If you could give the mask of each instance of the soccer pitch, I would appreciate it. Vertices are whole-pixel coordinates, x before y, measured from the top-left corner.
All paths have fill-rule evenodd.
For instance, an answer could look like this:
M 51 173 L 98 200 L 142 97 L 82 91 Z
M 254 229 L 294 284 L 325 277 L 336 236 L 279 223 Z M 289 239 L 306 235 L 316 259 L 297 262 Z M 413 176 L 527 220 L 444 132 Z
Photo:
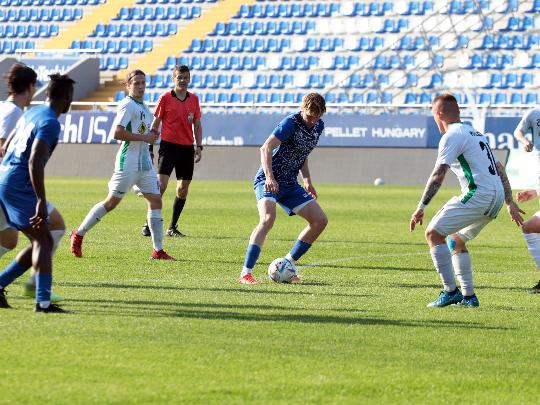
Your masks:
M 300 285 L 278 285 L 267 280 L 266 269 L 271 260 L 287 253 L 304 223 L 299 217 L 288 218 L 281 210 L 254 273 L 263 283 L 252 287 L 237 284 L 248 237 L 258 218 L 250 182 L 193 182 L 179 228 L 189 236 L 181 239 L 165 238 L 165 249 L 180 260 L 176 262 L 149 261 L 151 242 L 139 234 L 147 210 L 144 202 L 132 194 L 85 237 L 82 260 L 70 255 L 67 237 L 63 240 L 54 262 L 54 291 L 66 298 L 64 306 L 72 314 L 33 314 L 33 301 L 20 297 L 21 283 L 9 287 L 8 299 L 14 310 L 0 310 L 1 403 L 143 403 L 493 403 L 537 403 L 539 394 L 540 296 L 526 293 L 540 278 L 518 228 L 510 222 L 505 210 L 470 246 L 480 308 L 425 308 L 441 289 L 423 235 L 426 224 L 411 234 L 407 227 L 422 191 L 421 187 L 318 185 L 319 201 L 330 219 L 327 229 L 299 265 L 305 282 Z M 50 178 L 47 182 L 48 197 L 62 213 L 69 229 L 78 225 L 92 205 L 106 196 L 108 179 Z M 458 188 L 444 187 L 426 210 L 428 220 Z M 173 194 L 172 187 L 165 196 L 164 221 L 167 226 Z M 522 205 L 529 217 L 539 208 L 536 201 Z M 2 259 L 2 266 L 13 258 L 13 252 Z

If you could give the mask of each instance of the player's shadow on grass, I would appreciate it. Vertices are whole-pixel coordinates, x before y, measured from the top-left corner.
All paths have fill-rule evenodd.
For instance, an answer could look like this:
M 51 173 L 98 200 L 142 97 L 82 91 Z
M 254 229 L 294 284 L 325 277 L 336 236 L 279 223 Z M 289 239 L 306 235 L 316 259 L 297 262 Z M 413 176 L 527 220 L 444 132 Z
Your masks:
M 111 315 L 142 318 L 147 317 L 165 317 L 191 319 L 248 321 L 263 322 L 290 322 L 310 324 L 335 324 L 392 326 L 422 328 L 436 328 L 498 330 L 508 330 L 513 328 L 498 326 L 493 326 L 472 322 L 437 320 L 397 320 L 368 317 L 363 317 L 305 314 L 297 314 L 291 313 L 291 307 L 263 306 L 255 305 L 180 303 L 145 301 L 110 301 L 106 302 L 97 300 L 71 300 L 75 302 L 93 303 L 92 310 L 92 315 Z M 285 312 L 276 314 L 227 311 L 229 309 L 247 309 L 282 310 Z M 164 305 L 180 307 L 170 311 L 165 311 Z M 84 312 L 86 305 L 76 312 Z M 203 310 L 209 307 L 215 310 Z M 115 308 L 112 312 L 109 308 Z
M 308 285 L 310 284 L 292 285 L 284 285 L 282 290 L 270 289 L 264 290 L 259 287 L 269 286 L 274 284 L 263 285 L 253 288 L 238 285 L 238 288 L 203 288 L 181 287 L 158 285 L 136 285 L 108 283 L 77 283 L 73 282 L 59 281 L 56 285 L 64 287 L 72 287 L 98 289 L 104 289 L 108 288 L 117 289 L 169 290 L 170 291 L 191 291 L 196 292 L 205 291 L 229 293 L 252 294 L 287 295 L 306 295 L 310 296 L 317 295 L 322 295 L 344 297 L 363 298 L 372 297 L 372 294 L 351 294 L 320 291 L 299 291 L 302 285 Z M 288 290 L 289 287 L 295 290 Z M 318 283 L 313 285 L 318 286 Z
M 355 308 L 327 308 L 323 309 L 292 306 L 286 306 L 263 304 L 237 304 L 215 303 L 199 303 L 179 302 L 159 301 L 137 300 L 108 300 L 110 301 L 87 299 L 70 299 L 69 302 L 77 302 L 110 308 L 111 307 L 117 308 L 132 309 L 140 305 L 144 310 L 159 311 L 164 309 L 158 307 L 171 307 L 175 308 L 180 307 L 197 308 L 222 309 L 235 310 L 250 309 L 270 311 L 286 311 L 290 312 L 307 311 L 311 311 L 315 310 L 327 312 L 365 313 L 368 310 Z

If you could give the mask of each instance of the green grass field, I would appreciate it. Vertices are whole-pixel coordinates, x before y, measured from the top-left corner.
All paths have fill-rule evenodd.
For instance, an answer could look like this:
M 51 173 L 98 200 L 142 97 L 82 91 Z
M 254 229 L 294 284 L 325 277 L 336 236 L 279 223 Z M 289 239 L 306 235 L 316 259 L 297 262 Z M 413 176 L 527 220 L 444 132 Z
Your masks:
M 422 234 L 425 226 L 411 234 L 407 225 L 422 191 L 419 187 L 324 185 L 318 187 L 320 202 L 330 218 L 327 230 L 300 263 L 305 282 L 301 285 L 277 285 L 266 279 L 266 268 L 272 259 L 286 254 L 304 224 L 298 217 L 289 218 L 281 211 L 254 273 L 263 283 L 256 286 L 237 285 L 248 237 L 257 220 L 254 197 L 249 182 L 194 182 L 179 228 L 190 236 L 182 239 L 165 238 L 166 250 L 181 261 L 150 262 L 150 240 L 139 235 L 146 211 L 145 204 L 132 194 L 85 237 L 84 257 L 76 260 L 69 252 L 67 238 L 63 240 L 54 263 L 54 291 L 67 298 L 63 307 L 73 312 L 67 315 L 33 314 L 33 301 L 20 297 L 21 283 L 10 286 L 8 298 L 14 309 L 0 312 L 0 403 L 104 404 L 195 403 L 538 403 L 539 393 L 540 297 L 526 293 L 540 278 L 518 229 L 509 220 L 505 211 L 470 246 L 480 307 L 428 309 L 425 304 L 436 297 L 441 287 Z M 90 207 L 107 194 L 106 179 L 49 178 L 48 197 L 63 214 L 69 229 L 78 225 Z M 456 190 L 445 187 L 427 209 L 428 219 Z M 165 195 L 165 221 L 169 221 L 172 192 Z M 523 206 L 529 216 L 538 209 L 532 201 Z M 14 256 L 10 254 L 1 259 L 4 265 Z

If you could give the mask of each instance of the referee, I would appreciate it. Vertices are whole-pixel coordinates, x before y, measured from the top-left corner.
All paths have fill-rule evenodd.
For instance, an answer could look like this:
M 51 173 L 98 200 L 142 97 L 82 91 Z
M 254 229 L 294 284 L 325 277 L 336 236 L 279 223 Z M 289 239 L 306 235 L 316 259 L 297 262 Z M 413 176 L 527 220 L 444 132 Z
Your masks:
M 184 65 L 177 65 L 173 73 L 174 89 L 165 93 L 160 96 L 152 124 L 152 129 L 158 130 L 161 124 L 161 140 L 158 158 L 158 176 L 161 195 L 165 193 L 173 168 L 175 171 L 177 180 L 176 195 L 174 202 L 172 216 L 166 234 L 172 237 L 181 237 L 186 236 L 177 229 L 178 221 L 185 204 L 194 169 L 194 163 L 201 161 L 202 143 L 202 137 L 201 114 L 198 97 L 187 90 L 190 80 L 190 72 L 188 67 Z M 145 236 L 151 235 L 146 224 L 141 233 Z

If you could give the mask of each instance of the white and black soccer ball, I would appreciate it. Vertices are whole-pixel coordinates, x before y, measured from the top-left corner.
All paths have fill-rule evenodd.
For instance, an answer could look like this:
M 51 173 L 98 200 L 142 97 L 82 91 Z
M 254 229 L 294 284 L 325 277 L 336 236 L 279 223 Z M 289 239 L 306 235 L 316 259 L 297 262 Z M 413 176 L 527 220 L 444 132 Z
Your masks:
M 288 259 L 284 258 L 278 258 L 273 260 L 268 269 L 268 275 L 271 280 L 278 283 L 289 283 L 292 281 L 293 277 L 297 275 L 297 270 L 294 264 L 291 263 Z

